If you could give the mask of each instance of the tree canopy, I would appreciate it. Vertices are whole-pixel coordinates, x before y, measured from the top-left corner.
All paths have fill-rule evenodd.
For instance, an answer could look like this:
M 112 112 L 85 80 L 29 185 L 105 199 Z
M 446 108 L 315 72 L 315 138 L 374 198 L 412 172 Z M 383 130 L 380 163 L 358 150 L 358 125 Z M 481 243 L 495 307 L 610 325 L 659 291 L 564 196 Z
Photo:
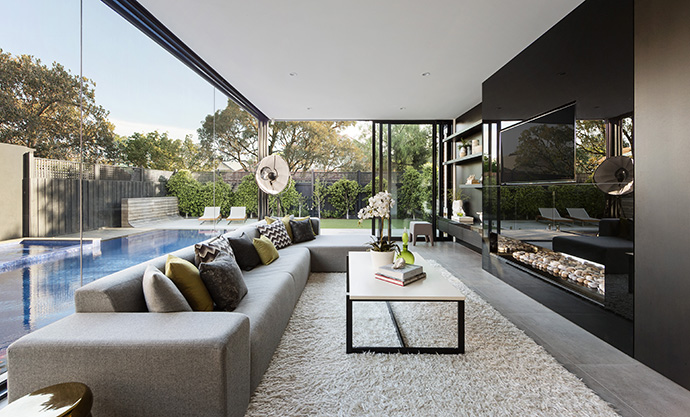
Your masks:
M 292 172 L 299 170 L 319 169 L 329 171 L 340 169 L 350 169 L 361 162 L 366 156 L 353 140 L 343 136 L 338 132 L 343 128 L 351 125 L 355 122 L 305 121 L 275 121 L 269 129 L 268 154 L 279 153 L 283 156 Z M 234 161 L 240 164 L 244 170 L 251 172 L 258 162 L 258 121 L 229 99 L 225 109 L 215 111 L 215 132 L 214 130 L 214 114 L 207 115 L 198 132 L 202 148 L 216 155 L 225 161 Z
M 83 156 L 87 162 L 100 162 L 109 160 L 115 157 L 116 149 L 114 145 L 114 126 L 107 120 L 108 112 L 95 102 L 94 82 L 86 78 L 80 79 L 79 75 L 73 75 L 57 62 L 49 66 L 42 64 L 40 60 L 28 55 L 13 56 L 0 50 L 0 142 L 15 144 L 34 148 L 36 157 L 71 160 L 79 159 L 80 103 L 80 80 L 83 84 L 82 107 L 84 112 L 83 125 Z
M 213 169 L 212 160 L 207 159 L 205 154 L 198 145 L 193 142 L 189 135 L 183 140 L 169 138 L 167 133 L 160 134 L 157 130 L 146 134 L 135 133 L 128 138 L 117 138 L 117 146 L 119 150 L 119 162 L 132 166 L 150 169 L 167 170 L 175 170 L 184 169 L 200 171 Z

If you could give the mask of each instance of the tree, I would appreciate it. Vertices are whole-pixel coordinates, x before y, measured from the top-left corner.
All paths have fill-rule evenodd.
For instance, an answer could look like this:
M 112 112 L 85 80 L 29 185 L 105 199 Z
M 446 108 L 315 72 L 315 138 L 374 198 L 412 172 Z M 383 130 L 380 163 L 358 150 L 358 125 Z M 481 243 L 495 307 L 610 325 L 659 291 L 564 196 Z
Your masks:
M 251 216 L 252 214 L 258 216 L 258 187 L 254 174 L 248 174 L 242 178 L 235 190 L 235 204 L 239 206 L 245 206 L 247 213 Z
M 157 130 L 146 134 L 135 133 L 121 143 L 122 157 L 125 163 L 132 166 L 150 169 L 169 170 L 182 169 L 186 168 L 183 159 L 183 142 L 178 139 L 172 139 L 168 137 L 167 133 L 160 134 Z
M 366 185 L 362 189 L 362 201 L 366 202 L 371 197 L 379 191 L 379 177 L 375 177 L 375 181 L 371 181 Z M 388 190 L 388 185 L 387 180 L 385 177 L 383 180 L 383 189 L 384 191 Z M 374 182 L 373 185 L 374 189 L 372 194 L 372 182 Z
M 391 155 L 394 169 L 399 172 L 404 172 L 406 167 L 411 167 L 420 170 L 425 163 L 428 162 L 431 156 L 431 133 L 428 125 L 406 124 L 404 125 L 393 125 L 391 133 L 392 138 L 391 145 Z
M 398 192 L 398 215 L 407 217 L 408 215 L 416 220 L 416 212 L 421 212 L 423 207 L 424 190 L 421 186 L 422 182 L 422 175 L 415 169 L 408 166 L 405 170 L 402 176 L 402 184 Z
M 349 212 L 353 209 L 360 191 L 360 186 L 356 181 L 345 179 L 347 178 L 341 178 L 329 187 L 329 200 L 332 206 L 336 209 L 338 216 L 342 216 L 343 212 L 345 214 L 347 219 L 349 219 Z
M 312 208 L 317 210 L 317 217 L 321 218 L 321 213 L 326 203 L 328 195 L 328 188 L 327 184 L 323 183 L 317 178 L 314 183 L 314 187 L 312 193 Z
M 53 63 L 51 67 L 41 64 L 40 60 L 27 55 L 15 56 L 0 50 L 0 142 L 16 144 L 34 148 L 36 157 L 72 160 L 78 160 L 80 147 L 80 95 L 84 112 L 83 123 L 83 157 L 86 162 L 103 162 L 116 158 L 114 127 L 107 119 L 108 113 L 103 107 L 96 105 L 93 81 L 83 77 L 83 94 L 80 94 L 80 77 L 72 74 L 58 63 Z
M 577 120 L 576 125 L 576 137 L 577 141 L 576 154 L 576 171 L 579 173 L 593 173 L 596 168 L 601 162 L 606 155 L 605 120 Z
M 353 124 L 355 122 L 301 121 L 284 122 L 279 120 L 270 126 L 268 140 L 268 154 L 280 153 L 287 162 L 291 172 L 316 168 L 326 170 L 347 169 L 365 157 L 352 139 L 342 136 L 338 133 L 342 128 Z M 198 133 L 202 147 L 225 161 L 236 161 L 247 171 L 252 172 L 258 162 L 258 121 L 232 101 L 228 99 L 228 104 L 226 108 L 206 117 Z

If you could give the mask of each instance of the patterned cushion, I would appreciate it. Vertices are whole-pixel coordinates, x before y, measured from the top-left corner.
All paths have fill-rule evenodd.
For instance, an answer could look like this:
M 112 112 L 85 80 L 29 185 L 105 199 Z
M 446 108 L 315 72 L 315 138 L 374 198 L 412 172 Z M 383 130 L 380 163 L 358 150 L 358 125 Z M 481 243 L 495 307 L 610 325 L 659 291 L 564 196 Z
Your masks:
M 295 217 L 292 215 L 287 215 L 281 218 L 273 217 L 265 217 L 267 224 L 271 224 L 274 222 L 279 221 L 277 220 L 282 221 L 286 228 L 288 235 L 289 236 L 291 241 L 293 240 L 293 235 L 290 224 L 289 222 Z
M 281 249 L 286 247 L 290 245 L 291 241 L 286 229 L 282 221 L 277 221 L 270 224 L 258 226 L 259 233 L 269 238 L 277 249 Z
M 222 310 L 229 311 L 233 311 L 248 291 L 241 270 L 234 258 L 222 252 L 220 256 L 216 257 L 213 261 L 202 263 L 199 268 L 201 278 L 208 290 L 217 307 Z
M 290 223 L 293 234 L 293 243 L 305 242 L 306 241 L 314 240 L 315 236 L 313 232 L 311 222 L 309 218 L 305 218 L 307 219 L 297 221 L 295 220 L 291 220 Z
M 198 243 L 194 245 L 195 251 L 195 263 L 198 267 L 202 262 L 212 262 L 219 254 L 223 253 L 234 256 L 232 249 L 228 241 L 222 236 L 220 236 L 206 243 Z

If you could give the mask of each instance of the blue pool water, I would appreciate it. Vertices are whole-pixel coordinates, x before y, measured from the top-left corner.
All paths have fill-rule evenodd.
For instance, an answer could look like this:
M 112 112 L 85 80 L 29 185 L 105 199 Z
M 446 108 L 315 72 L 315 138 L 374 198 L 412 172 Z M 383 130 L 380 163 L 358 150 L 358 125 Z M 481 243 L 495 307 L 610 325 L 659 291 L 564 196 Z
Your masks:
M 71 256 L 47 258 L 43 261 L 0 273 L 0 373 L 4 372 L 6 349 L 10 343 L 22 336 L 74 312 L 73 293 L 80 285 L 78 251 Z M 158 230 L 100 242 L 100 250 L 83 255 L 83 284 L 88 283 L 109 274 L 212 237 L 220 233 L 218 230 L 212 233 L 195 230 Z M 35 249 L 42 252 L 60 249 L 60 245 Z

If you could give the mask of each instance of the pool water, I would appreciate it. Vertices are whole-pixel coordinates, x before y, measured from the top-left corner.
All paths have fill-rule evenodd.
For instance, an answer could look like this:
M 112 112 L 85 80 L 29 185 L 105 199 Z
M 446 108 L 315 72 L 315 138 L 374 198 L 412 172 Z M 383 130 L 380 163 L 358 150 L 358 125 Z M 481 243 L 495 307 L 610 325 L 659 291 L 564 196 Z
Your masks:
M 74 312 L 74 292 L 80 285 L 80 273 L 79 256 L 68 256 L 55 259 L 49 258 L 42 262 L 0 273 L 0 373 L 5 371 L 5 358 L 7 346 L 20 337 L 70 314 Z M 216 231 L 211 234 L 207 231 L 189 230 L 158 230 L 100 242 L 100 251 L 95 251 L 83 257 L 83 285 L 109 274 L 213 237 L 223 231 Z M 56 245 L 53 250 L 61 247 Z

